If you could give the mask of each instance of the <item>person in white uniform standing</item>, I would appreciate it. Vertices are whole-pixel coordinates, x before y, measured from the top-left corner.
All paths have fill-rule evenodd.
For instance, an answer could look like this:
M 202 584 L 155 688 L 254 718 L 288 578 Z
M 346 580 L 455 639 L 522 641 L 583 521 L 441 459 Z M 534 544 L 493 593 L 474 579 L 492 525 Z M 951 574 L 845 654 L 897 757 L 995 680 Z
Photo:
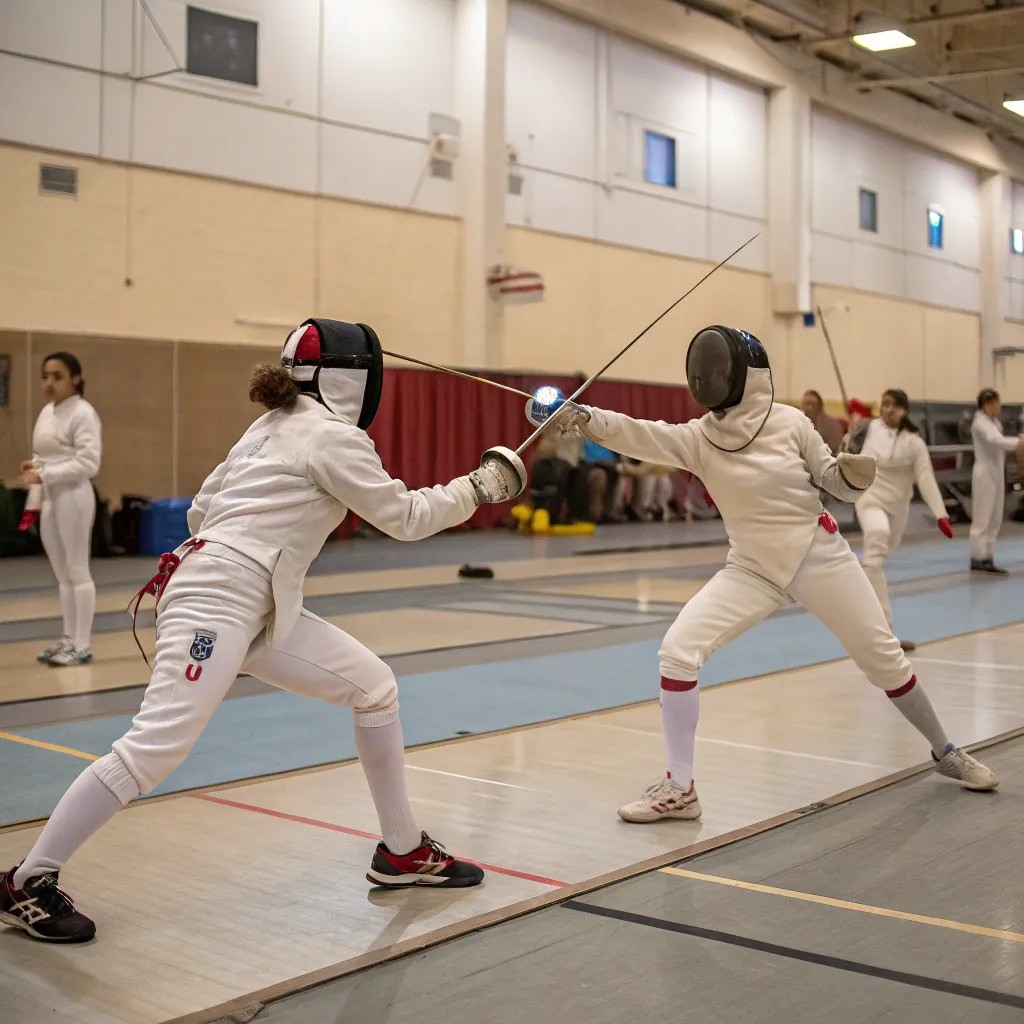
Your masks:
M 863 532 L 863 549 L 861 563 L 882 607 L 889 629 L 893 630 L 893 616 L 884 570 L 889 551 L 898 548 L 906 527 L 915 483 L 944 536 L 951 539 L 953 535 L 945 505 L 935 476 L 927 446 L 918 428 L 909 418 L 909 398 L 902 389 L 889 389 L 882 394 L 878 418 L 862 423 L 844 442 L 845 451 L 872 456 L 877 464 L 874 482 L 855 502 L 856 513 Z M 903 651 L 914 651 L 915 644 L 901 640 Z
M 972 523 L 970 533 L 970 565 L 971 571 L 1007 576 L 1007 571 L 994 565 L 994 546 L 1003 521 L 1005 502 L 1005 464 L 1007 453 L 1024 452 L 1024 434 L 1017 438 L 1004 435 L 999 417 L 1001 409 L 999 392 L 986 387 L 978 394 L 976 411 L 971 424 L 971 433 L 974 450 L 974 463 L 972 475 Z
M 70 856 L 123 806 L 153 789 L 183 761 L 240 671 L 279 687 L 353 709 L 357 748 L 383 833 L 366 878 L 374 885 L 454 887 L 478 885 L 484 874 L 477 865 L 455 859 L 416 825 L 406 792 L 403 741 L 395 676 L 386 664 L 354 638 L 302 608 L 303 582 L 309 565 L 349 510 L 396 539 L 415 541 L 466 521 L 482 503 L 505 501 L 524 490 L 527 474 L 519 457 L 502 447 L 486 452 L 479 468 L 446 484 L 412 491 L 386 473 L 367 431 L 381 396 L 383 367 L 380 343 L 370 327 L 324 319 L 306 321 L 287 338 L 280 366 L 258 366 L 250 383 L 250 398 L 271 410 L 255 421 L 203 485 L 187 515 L 192 539 L 161 559 L 161 569 L 145 590 L 158 596 L 156 660 L 144 701 L 128 733 L 78 777 L 59 803 L 24 862 L 0 877 L 0 919 L 45 942 L 77 942 L 92 939 L 96 926 L 58 889 L 58 872 Z
M 42 367 L 43 390 L 48 402 L 37 419 L 33 435 L 33 458 L 22 463 L 20 469 L 23 483 L 30 489 L 21 528 L 28 529 L 38 521 L 42 543 L 58 583 L 63 626 L 63 637 L 38 655 L 38 660 L 55 667 L 79 665 L 91 662 L 91 634 L 95 608 L 96 592 L 89 565 L 96 506 L 92 482 L 99 470 L 101 458 L 101 424 L 95 409 L 85 400 L 82 368 L 76 356 L 62 351 L 46 357 Z
M 819 499 L 819 487 L 842 500 L 853 501 L 865 492 L 875 478 L 873 457 L 842 452 L 835 458 L 802 411 L 775 403 L 768 357 L 756 337 L 732 328 L 714 325 L 696 334 L 686 354 L 686 375 L 694 399 L 710 411 L 701 418 L 680 424 L 639 420 L 611 411 L 577 406 L 563 411 L 558 420 L 622 455 L 689 471 L 703 480 L 723 518 L 730 546 L 726 564 L 684 607 L 660 646 L 661 702 L 668 768 L 635 801 L 620 808 L 619 815 L 630 822 L 699 818 L 701 810 L 692 775 L 698 715 L 698 672 L 709 656 L 781 607 L 798 601 L 834 633 L 863 672 L 929 742 L 937 771 L 970 789 L 985 790 L 998 786 L 997 776 L 963 750 L 953 745 L 890 628 L 862 567 Z

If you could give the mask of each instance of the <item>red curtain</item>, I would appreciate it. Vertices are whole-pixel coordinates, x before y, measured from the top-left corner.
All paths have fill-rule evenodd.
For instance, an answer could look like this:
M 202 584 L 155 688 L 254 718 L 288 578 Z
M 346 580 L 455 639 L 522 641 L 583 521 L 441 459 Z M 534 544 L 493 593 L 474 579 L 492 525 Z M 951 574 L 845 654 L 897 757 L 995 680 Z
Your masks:
M 385 374 L 381 405 L 369 432 L 388 471 L 412 488 L 444 483 L 477 467 L 482 453 L 490 446 L 501 445 L 515 449 L 533 430 L 525 416 L 525 398 L 432 371 L 389 368 Z M 703 412 L 684 387 L 600 380 L 585 393 L 585 401 L 642 418 L 663 419 L 670 422 L 683 422 Z M 480 373 L 491 379 L 529 393 L 541 385 L 554 385 L 570 395 L 581 382 L 578 378 L 540 375 Z M 508 505 L 483 505 L 470 522 L 475 527 L 489 527 L 503 518 L 508 512 Z M 529 466 L 533 453 L 528 452 L 525 460 Z

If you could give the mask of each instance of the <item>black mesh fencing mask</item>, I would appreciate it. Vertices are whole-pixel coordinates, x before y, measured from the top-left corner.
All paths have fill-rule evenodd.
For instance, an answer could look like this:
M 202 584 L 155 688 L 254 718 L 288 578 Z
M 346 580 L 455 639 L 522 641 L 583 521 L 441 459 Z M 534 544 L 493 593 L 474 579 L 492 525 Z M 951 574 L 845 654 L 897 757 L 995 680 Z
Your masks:
M 686 358 L 686 372 L 688 386 L 695 400 L 706 409 L 718 412 L 737 406 L 743 398 L 748 368 L 769 369 L 766 351 L 755 336 L 737 329 L 716 325 L 703 329 L 691 341 Z

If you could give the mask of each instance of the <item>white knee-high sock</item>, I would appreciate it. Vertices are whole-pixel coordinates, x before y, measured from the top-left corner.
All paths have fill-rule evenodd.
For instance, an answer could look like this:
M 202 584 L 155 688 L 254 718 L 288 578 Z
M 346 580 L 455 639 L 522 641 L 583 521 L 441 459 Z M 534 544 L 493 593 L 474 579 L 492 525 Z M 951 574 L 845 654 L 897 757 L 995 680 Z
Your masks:
M 355 712 L 354 719 L 357 750 L 378 815 L 383 841 L 391 852 L 398 855 L 409 853 L 420 845 L 421 831 L 417 826 L 410 806 L 406 787 L 404 757 L 404 743 L 401 723 L 398 718 L 386 725 L 369 727 L 360 725 L 360 716 Z
M 60 605 L 63 622 L 63 635 L 73 639 L 76 628 L 76 612 L 75 589 L 71 583 L 60 583 L 59 587 Z
M 688 791 L 692 785 L 695 737 L 699 714 L 699 690 L 696 681 L 681 681 L 661 677 L 661 707 L 668 776 L 674 784 L 684 791 Z
M 90 648 L 91 642 L 91 633 L 95 610 L 96 596 L 96 589 L 94 584 L 91 580 L 87 583 L 75 585 L 73 592 L 75 608 L 75 616 L 74 631 L 72 635 L 75 650 L 84 650 Z
M 90 765 L 82 772 L 65 793 L 27 856 L 14 875 L 14 885 L 20 890 L 28 879 L 51 872 L 58 872 L 70 857 L 122 807 L 120 800 L 100 781 Z
M 903 687 L 885 692 L 892 702 L 909 723 L 913 725 L 928 741 L 935 756 L 942 757 L 950 741 L 924 688 L 917 682 L 915 674 Z

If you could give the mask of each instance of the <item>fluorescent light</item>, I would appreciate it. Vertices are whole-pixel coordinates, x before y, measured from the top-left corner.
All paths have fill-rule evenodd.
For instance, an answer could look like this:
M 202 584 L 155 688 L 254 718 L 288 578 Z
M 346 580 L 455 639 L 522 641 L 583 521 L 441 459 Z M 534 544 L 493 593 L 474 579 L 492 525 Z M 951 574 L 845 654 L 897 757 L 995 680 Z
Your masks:
M 1006 99 L 1003 103 L 1004 108 L 1020 116 L 1024 117 L 1024 99 Z
M 853 42 L 862 47 L 875 52 L 904 48 L 916 45 L 916 41 L 911 37 L 898 29 L 886 30 L 866 33 L 853 36 Z

